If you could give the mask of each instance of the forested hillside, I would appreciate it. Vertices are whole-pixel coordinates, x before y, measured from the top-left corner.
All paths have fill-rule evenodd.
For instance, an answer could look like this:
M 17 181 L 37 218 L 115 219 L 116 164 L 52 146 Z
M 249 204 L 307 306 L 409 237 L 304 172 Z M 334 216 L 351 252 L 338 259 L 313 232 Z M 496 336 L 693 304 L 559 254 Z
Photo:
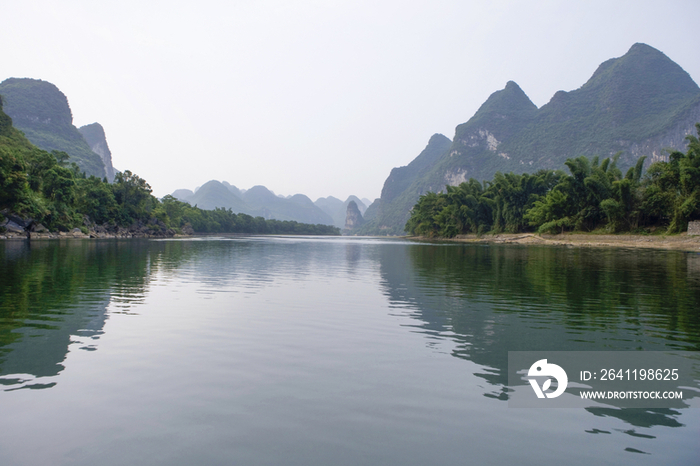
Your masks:
M 617 167 L 619 154 L 601 161 L 596 157 L 590 159 L 583 156 L 565 161 L 569 173 L 543 169 L 533 174 L 497 173 L 492 180 L 485 182 L 472 179 L 457 186 L 448 186 L 445 193 L 428 193 L 420 197 L 406 225 L 406 231 L 413 235 L 433 237 L 451 237 L 461 234 L 536 231 L 542 233 L 557 233 L 567 231 L 591 231 L 648 233 L 655 230 L 676 233 L 686 231 L 689 221 L 700 219 L 700 140 L 695 136 L 687 136 L 687 152 L 674 151 L 669 156 L 669 160 L 652 162 L 644 175 L 645 157 L 641 157 L 625 174 Z M 700 137 L 700 123 L 695 127 Z
M 10 78 L 0 83 L 0 95 L 3 96 L 4 110 L 12 119 L 15 127 L 23 132 L 27 139 L 34 145 L 49 152 L 56 150 L 69 154 L 72 162 L 76 163 L 83 172 L 103 178 L 107 175 L 102 157 L 93 152 L 81 133 L 73 124 L 72 113 L 65 95 L 54 85 L 45 81 L 26 78 Z
M 538 109 L 515 82 L 508 82 L 504 89 L 494 92 L 467 122 L 457 126 L 453 140 L 434 160 L 429 167 L 409 174 L 402 182 L 403 191 L 396 194 L 394 169 L 385 184 L 375 220 L 363 228 L 374 233 L 401 234 L 410 207 L 416 202 L 421 194 L 444 191 L 447 186 L 456 186 L 472 178 L 481 182 L 492 180 L 497 172 L 521 174 L 547 170 L 563 170 L 567 160 L 582 156 L 608 158 L 618 153 L 617 166 L 625 173 L 642 156 L 648 157 L 647 163 L 668 159 L 668 150 L 685 150 L 685 136 L 694 133 L 694 124 L 700 120 L 700 89 L 687 72 L 661 52 L 645 44 L 634 44 L 625 55 L 602 63 L 587 82 L 576 90 L 556 92 L 548 103 Z M 399 204 L 394 200 L 400 197 L 408 201 Z
M 0 101 L 0 234 L 10 227 L 18 227 L 17 222 L 9 222 L 10 217 L 22 222 L 26 232 L 67 231 L 78 228 L 84 233 L 98 231 L 128 235 L 171 236 L 178 232 L 222 232 L 300 234 L 339 234 L 339 229 L 326 225 L 313 225 L 264 219 L 243 214 L 235 214 L 225 209 L 206 211 L 167 196 L 161 201 L 151 194 L 151 188 L 145 180 L 127 170 L 116 174 L 113 184 L 106 182 L 103 178 L 85 174 L 66 152 L 58 151 L 48 152 L 32 145 L 22 133 L 12 126 L 12 119 L 2 111 L 2 98 Z

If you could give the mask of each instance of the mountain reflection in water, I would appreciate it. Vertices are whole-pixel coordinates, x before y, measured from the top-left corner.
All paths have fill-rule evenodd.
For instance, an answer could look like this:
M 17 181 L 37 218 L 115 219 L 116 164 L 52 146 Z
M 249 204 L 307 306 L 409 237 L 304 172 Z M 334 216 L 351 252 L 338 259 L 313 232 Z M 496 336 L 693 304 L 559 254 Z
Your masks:
M 476 362 L 486 369 L 477 375 L 488 381 L 493 390 L 483 395 L 508 400 L 508 351 L 658 351 L 668 350 L 700 351 L 700 255 L 680 252 L 503 245 L 444 245 L 408 248 L 405 255 L 386 247 L 381 265 L 382 284 L 391 303 L 396 307 L 403 308 L 419 322 L 414 327 L 431 338 L 451 339 L 454 343 L 452 355 Z M 588 408 L 595 416 L 613 416 L 636 426 L 679 426 L 676 411 L 660 409 L 655 410 Z
M 173 335 L 183 335 L 181 346 L 190 344 L 209 355 L 211 361 L 196 360 L 203 371 L 219 375 L 198 385 L 195 394 L 242 406 L 276 429 L 285 429 L 273 412 L 294 408 L 294 400 L 305 399 L 324 386 L 331 394 L 361 386 L 362 397 L 350 390 L 348 399 L 332 395 L 326 409 L 334 413 L 308 434 L 323 437 L 341 429 L 340 419 L 379 430 L 390 414 L 378 408 L 395 402 L 422 408 L 410 415 L 428 416 L 433 409 L 438 417 L 421 420 L 440 426 L 441 397 L 466 404 L 456 411 L 474 412 L 481 399 L 504 407 L 513 388 L 507 385 L 508 351 L 700 351 L 700 255 L 679 252 L 503 245 L 428 244 L 386 239 L 270 237 L 228 237 L 167 241 L 86 241 L 4 242 L 0 247 L 0 405 L 11 402 L 12 392 L 41 389 L 60 390 L 73 350 L 101 351 L 101 338 L 111 335 L 110 360 L 120 361 L 116 343 L 135 339 L 124 351 L 123 364 L 131 367 L 158 357 L 159 348 L 171 347 Z M 423 355 L 451 355 L 437 365 L 458 366 L 481 381 L 444 394 L 433 394 L 436 400 L 386 398 L 395 388 L 378 383 L 383 369 L 363 380 L 361 368 L 386 367 L 398 379 L 381 383 L 408 384 L 415 380 L 414 365 L 425 363 L 407 358 L 399 368 L 388 349 L 412 344 L 417 335 L 423 342 Z M 686 419 L 697 425 L 697 409 L 624 409 L 598 404 L 585 409 L 591 422 L 574 429 L 579 435 L 609 434 L 616 429 L 627 437 L 660 445 L 656 428 L 670 428 L 688 438 Z M 275 377 L 308 377 L 309 386 L 275 385 L 275 399 L 290 401 L 262 413 L 234 390 L 199 392 L 221 384 L 236 384 Z M 175 393 L 169 367 L 151 369 L 156 387 L 175 399 L 191 399 L 192 392 Z M 534 415 L 507 409 L 496 413 L 489 425 L 496 429 Z M 333 377 L 333 358 L 351 357 L 362 357 L 353 363 L 337 359 L 335 365 L 357 367 L 355 375 Z M 626 455 L 648 452 L 635 443 L 620 449 Z M 367 457 L 388 459 L 379 443 Z M 119 315 L 132 319 L 112 328 L 107 322 Z M 264 456 L 257 439 L 244 447 L 250 449 Z M 303 402 L 291 418 L 309 415 Z M 199 407 L 200 415 L 219 409 L 216 404 Z M 619 427 L 595 423 L 605 418 L 616 419 Z M 409 458 L 420 458 L 397 439 Z M 150 321 L 158 331 L 139 330 Z M 277 358 L 259 360 L 267 350 Z M 359 447 L 347 438 L 349 452 Z M 471 448 L 485 441 L 476 435 Z M 140 343 L 152 352 L 138 353 Z M 250 367 L 245 365 L 251 355 L 256 355 Z M 434 382 L 451 378 L 445 373 Z M 349 455 L 348 465 L 359 459 Z M 220 372 L 231 363 L 231 372 Z

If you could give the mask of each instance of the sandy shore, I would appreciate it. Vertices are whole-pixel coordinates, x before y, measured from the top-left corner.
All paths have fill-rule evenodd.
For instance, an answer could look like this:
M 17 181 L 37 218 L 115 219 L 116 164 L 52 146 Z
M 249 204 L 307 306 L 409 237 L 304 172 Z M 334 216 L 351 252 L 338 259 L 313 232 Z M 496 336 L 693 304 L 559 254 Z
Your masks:
M 577 234 L 541 235 L 529 233 L 509 234 L 487 235 L 479 237 L 475 235 L 459 235 L 453 238 L 440 240 L 445 241 L 472 243 L 501 243 L 524 244 L 559 245 L 578 247 L 612 247 L 635 248 L 667 249 L 699 252 L 700 248 L 700 236 L 689 236 L 685 233 L 678 235 L 631 235 L 627 234 L 615 235 L 587 234 Z M 412 239 L 435 241 L 435 239 L 420 237 L 412 237 Z

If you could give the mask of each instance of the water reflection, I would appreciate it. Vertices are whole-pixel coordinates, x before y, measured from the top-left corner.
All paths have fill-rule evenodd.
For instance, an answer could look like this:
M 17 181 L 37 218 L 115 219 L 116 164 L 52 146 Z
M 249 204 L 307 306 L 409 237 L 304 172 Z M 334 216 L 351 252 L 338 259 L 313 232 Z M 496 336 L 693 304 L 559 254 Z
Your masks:
M 659 435 L 655 427 L 674 428 L 679 444 L 688 445 L 688 409 L 630 410 L 601 405 L 573 412 L 525 413 L 505 408 L 512 391 L 507 380 L 508 351 L 700 350 L 698 255 L 657 251 L 634 252 L 561 248 L 413 244 L 403 241 L 340 238 L 259 238 L 221 237 L 191 240 L 142 241 L 6 242 L 0 244 L 0 378 L 4 390 L 56 388 L 39 393 L 68 399 L 94 396 L 93 405 L 103 411 L 86 430 L 123 433 L 135 457 L 163 452 L 146 440 L 150 432 L 125 433 L 155 420 L 194 457 L 226 451 L 232 438 L 256 460 L 272 452 L 261 439 L 327 450 L 326 465 L 337 451 L 327 445 L 346 444 L 349 464 L 359 464 L 358 445 L 366 449 L 368 458 L 413 459 L 451 451 L 431 464 L 453 464 L 467 452 L 483 462 L 495 457 L 504 462 L 517 452 L 501 450 L 501 436 L 516 443 L 542 435 L 560 440 L 592 438 L 604 453 L 616 452 L 604 439 L 624 433 L 628 453 L 645 452 L 635 439 L 650 440 Z M 69 352 L 79 350 L 78 355 L 123 366 L 100 381 L 89 380 L 100 368 L 86 362 L 84 377 L 62 373 Z M 199 427 L 222 438 L 218 451 L 196 436 Z M 120 424 L 110 406 L 128 407 Z M 5 393 L 6 410 L 21 398 Z M 267 462 L 279 465 L 282 455 Z M 15 409 L 24 416 L 25 404 Z M 542 446 L 530 444 L 529 453 Z
M 120 241 L 78 241 L 4 241 L 0 247 L 0 382 L 7 390 L 49 388 L 56 384 L 56 376 L 65 369 L 63 363 L 70 348 L 91 351 L 96 350 L 107 316 L 107 309 L 111 302 L 115 305 L 114 312 L 127 312 L 133 303 L 142 300 L 148 279 L 149 255 L 144 253 L 145 243 L 135 242 L 125 249 Z
M 165 248 L 160 265 L 164 272 L 177 272 L 177 279 L 199 283 L 203 292 L 213 292 L 217 290 L 243 289 L 249 290 L 272 285 L 274 281 L 287 279 L 300 281 L 312 276 L 330 276 L 342 271 L 351 271 L 358 263 L 353 264 L 352 257 L 358 258 L 359 246 L 352 241 L 342 245 L 339 241 L 329 241 L 321 238 L 303 237 L 210 237 L 198 240 L 173 240 L 159 241 Z
M 417 321 L 414 328 L 431 340 L 451 341 L 451 355 L 470 360 L 484 367 L 477 375 L 488 382 L 483 396 L 506 401 L 509 396 L 507 373 L 508 351 L 623 351 L 700 350 L 700 315 L 697 311 L 700 300 L 700 287 L 695 279 L 698 255 L 669 251 L 640 251 L 500 245 L 420 245 L 409 247 L 382 248 L 380 258 L 382 283 L 385 293 L 394 307 L 402 310 Z M 593 415 L 615 417 L 635 426 L 680 426 L 675 410 L 636 410 L 604 408 L 588 408 Z
M 325 239 L 293 237 L 212 237 L 192 240 L 156 241 L 141 240 L 53 241 L 7 241 L 0 243 L 0 384 L 5 390 L 51 388 L 57 383 L 56 376 L 65 369 L 64 362 L 71 348 L 92 351 L 98 349 L 98 342 L 109 314 L 135 314 L 138 306 L 146 303 L 149 287 L 154 285 L 180 287 L 190 284 L 195 285 L 197 294 L 206 297 L 221 293 L 252 294 L 263 288 L 275 286 L 286 281 L 302 281 L 312 276 L 321 280 L 342 273 L 352 276 L 361 261 L 362 247 L 355 241 L 332 242 Z

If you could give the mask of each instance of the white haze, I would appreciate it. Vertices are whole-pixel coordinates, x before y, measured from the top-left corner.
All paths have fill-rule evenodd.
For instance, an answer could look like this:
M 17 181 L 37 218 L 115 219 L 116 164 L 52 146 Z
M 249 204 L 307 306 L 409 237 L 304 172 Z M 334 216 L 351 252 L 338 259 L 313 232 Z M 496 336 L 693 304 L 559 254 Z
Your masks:
M 68 96 L 76 126 L 99 121 L 105 130 L 117 169 L 129 169 L 147 180 L 159 197 L 181 188 L 193 189 L 211 179 L 225 180 L 242 189 L 261 184 L 281 195 L 303 193 L 314 199 L 331 195 L 344 200 L 351 194 L 372 199 L 378 197 L 391 168 L 408 164 L 423 149 L 431 135 L 438 132 L 452 138 L 455 126 L 468 120 L 489 95 L 514 79 L 538 107 L 546 103 L 556 91 L 580 88 L 602 61 L 623 55 L 635 42 L 644 42 L 664 52 L 698 80 L 700 68 L 697 52 L 700 2 L 694 1 L 354 1 L 59 1 L 22 1 L 2 5 L 0 80 L 10 77 L 32 77 L 52 82 Z

